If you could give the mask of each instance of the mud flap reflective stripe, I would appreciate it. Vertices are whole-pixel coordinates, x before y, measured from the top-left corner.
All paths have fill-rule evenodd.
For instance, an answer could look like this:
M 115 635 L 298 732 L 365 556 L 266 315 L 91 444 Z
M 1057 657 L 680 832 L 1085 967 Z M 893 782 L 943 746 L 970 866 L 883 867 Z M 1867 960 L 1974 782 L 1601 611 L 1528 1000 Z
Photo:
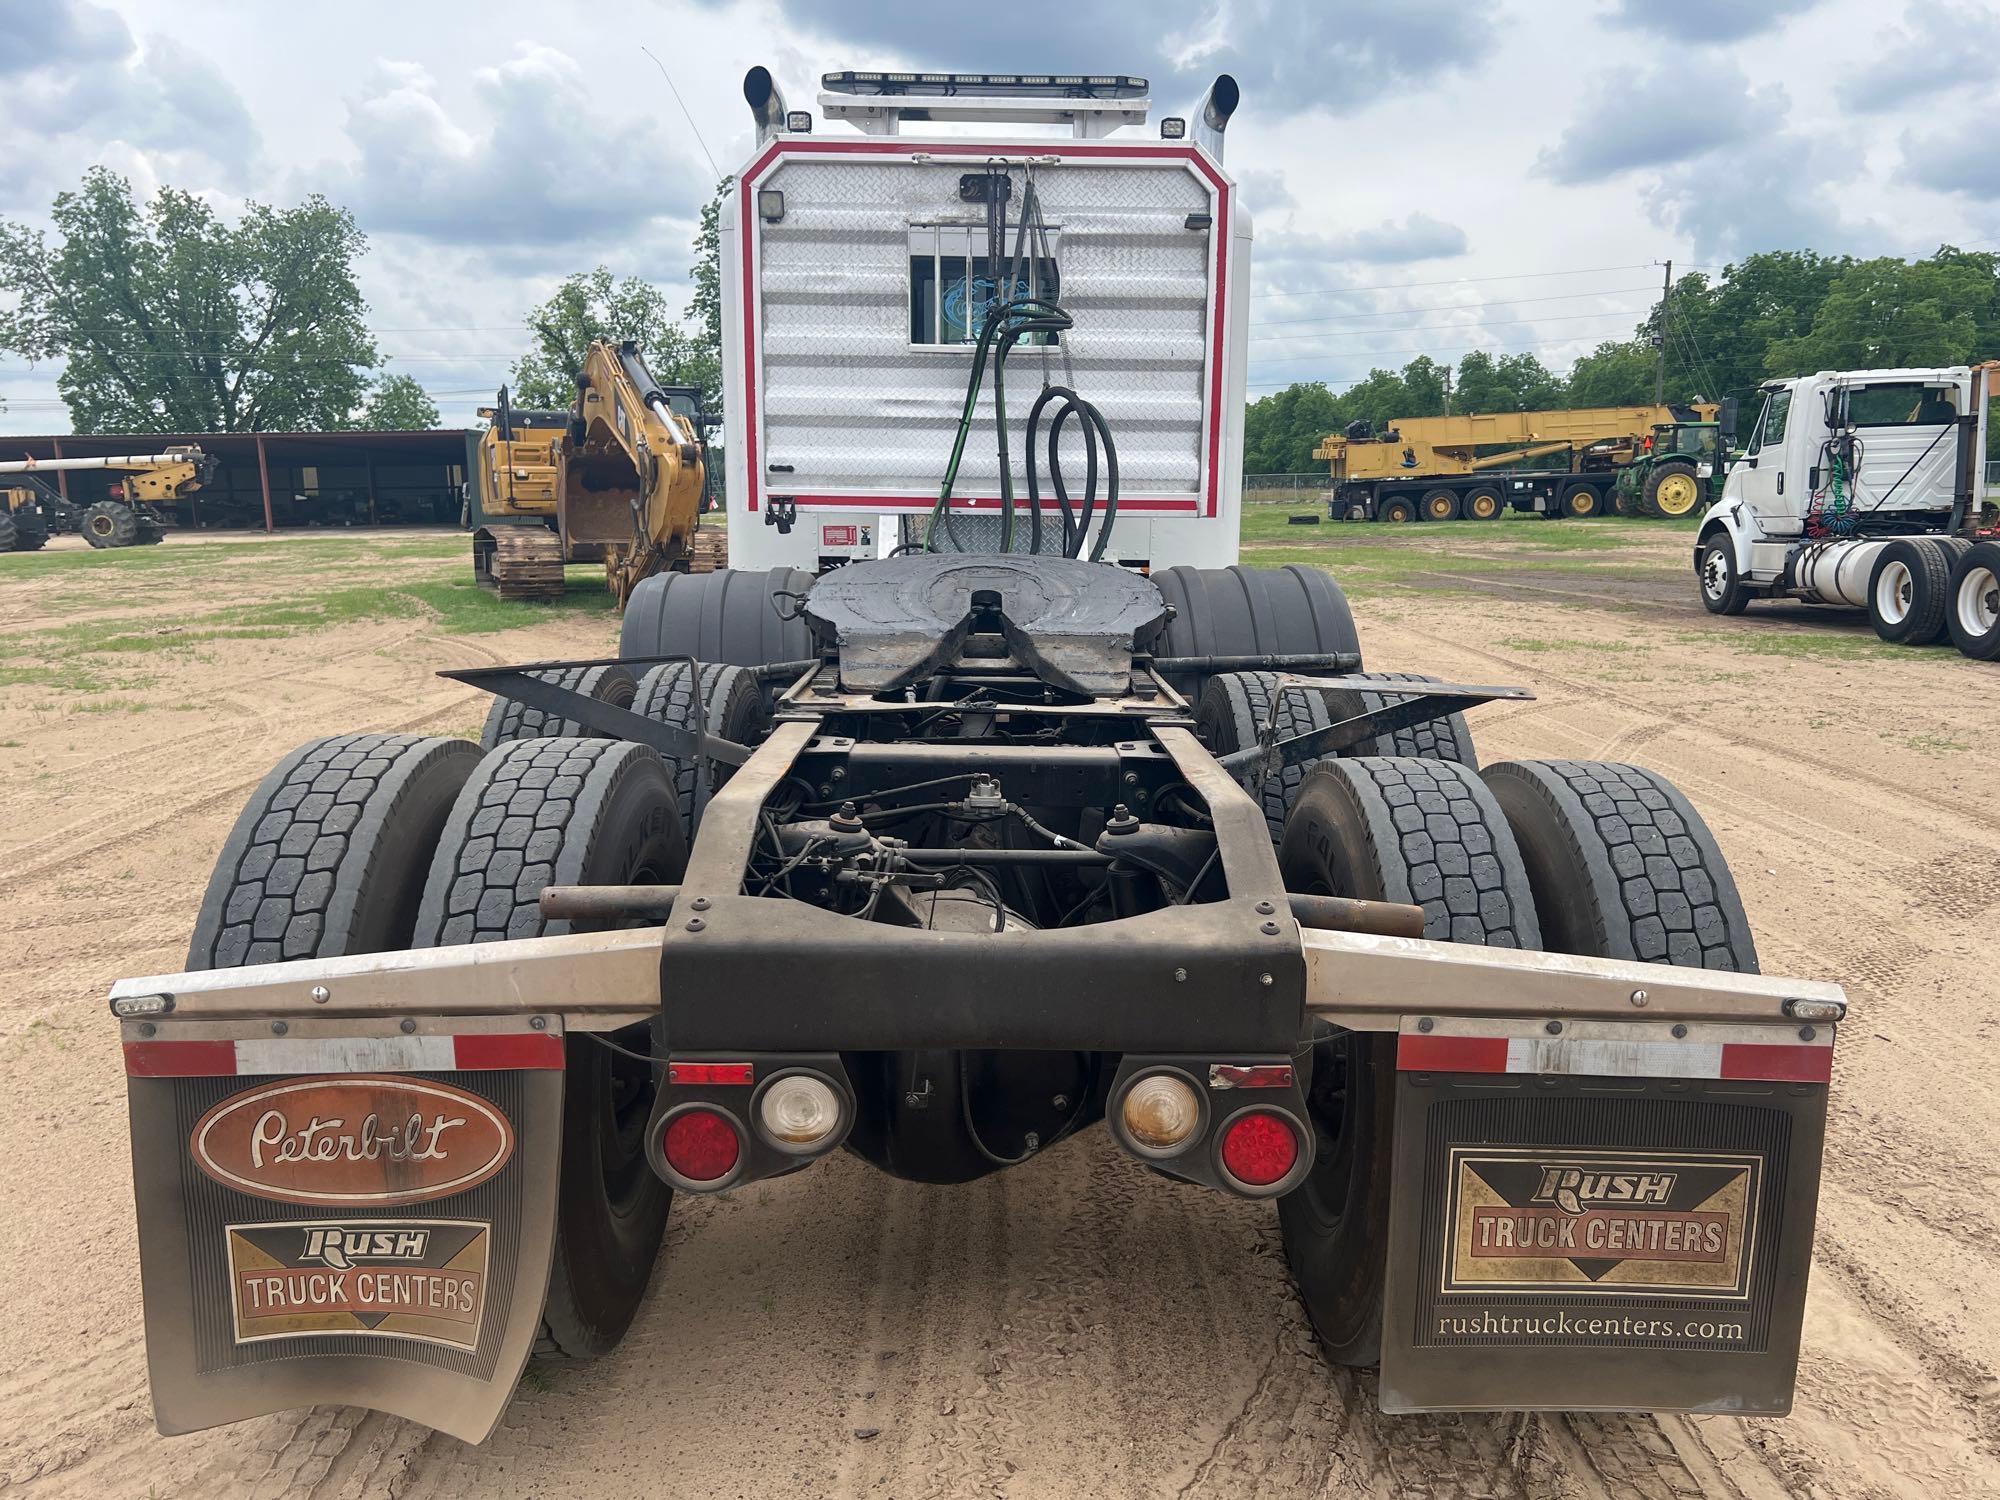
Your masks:
M 1400 1047 L 1380 1395 L 1385 1412 L 1479 1409 L 1653 1410 L 1785 1414 L 1791 1405 L 1811 1250 L 1828 1092 L 1825 1083 L 1795 1081 L 1797 1058 L 1775 1058 L 1759 1079 L 1724 1076 L 1725 1047 L 1708 1066 L 1705 1035 L 1669 1076 L 1565 1071 L 1568 1063 L 1593 1058 L 1658 1059 L 1652 1040 L 1577 1039 L 1578 1051 L 1547 1051 L 1550 1071 L 1510 1070 L 1504 1041 L 1465 1035 Z M 1541 1032 L 1542 1023 L 1510 1022 L 1490 1029 Z M 1432 1071 L 1426 1058 L 1457 1070 Z
M 564 1081 L 559 1021 L 529 1034 L 520 1023 L 453 1022 L 454 1037 L 382 1035 L 309 1038 L 287 1053 L 272 1052 L 269 1024 L 227 1023 L 238 1035 L 179 1036 L 164 1022 L 151 1040 L 184 1045 L 149 1057 L 191 1067 L 202 1048 L 210 1065 L 198 1074 L 163 1068 L 149 1077 L 148 1053 L 128 1035 L 128 1091 L 150 1379 L 158 1429 L 172 1435 L 327 1401 L 379 1409 L 475 1443 L 491 1432 L 514 1390 L 538 1332 L 552 1252 Z M 303 1071 L 316 1058 L 349 1058 L 371 1071 Z M 458 1066 L 411 1068 L 436 1056 L 442 1043 Z

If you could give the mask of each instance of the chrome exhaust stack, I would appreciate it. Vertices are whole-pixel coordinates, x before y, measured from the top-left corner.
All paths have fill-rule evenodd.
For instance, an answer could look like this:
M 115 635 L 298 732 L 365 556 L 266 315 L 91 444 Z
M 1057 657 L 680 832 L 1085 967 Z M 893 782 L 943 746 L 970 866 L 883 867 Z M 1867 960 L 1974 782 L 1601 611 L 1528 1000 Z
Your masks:
M 1229 121 L 1240 104 L 1240 87 L 1232 74 L 1224 73 L 1218 75 L 1193 112 L 1194 139 L 1197 144 L 1219 161 L 1224 156 L 1224 135 Z
M 754 66 L 745 74 L 743 92 L 757 126 L 757 142 L 760 147 L 776 137 L 785 127 L 787 115 L 785 100 L 771 72 L 763 66 Z

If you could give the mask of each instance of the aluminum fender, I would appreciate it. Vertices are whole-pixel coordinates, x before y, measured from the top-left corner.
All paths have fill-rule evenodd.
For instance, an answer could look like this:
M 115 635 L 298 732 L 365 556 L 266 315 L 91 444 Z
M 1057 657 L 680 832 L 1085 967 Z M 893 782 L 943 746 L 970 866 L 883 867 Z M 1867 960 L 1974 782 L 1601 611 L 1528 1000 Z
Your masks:
M 534 1344 L 547 1287 L 553 1243 L 564 1077 L 559 1021 L 313 1021 L 127 1022 L 124 1037 L 149 1372 L 157 1429 L 170 1436 L 322 1402 L 362 1406 L 412 1420 L 471 1443 L 483 1440 L 499 1421 Z

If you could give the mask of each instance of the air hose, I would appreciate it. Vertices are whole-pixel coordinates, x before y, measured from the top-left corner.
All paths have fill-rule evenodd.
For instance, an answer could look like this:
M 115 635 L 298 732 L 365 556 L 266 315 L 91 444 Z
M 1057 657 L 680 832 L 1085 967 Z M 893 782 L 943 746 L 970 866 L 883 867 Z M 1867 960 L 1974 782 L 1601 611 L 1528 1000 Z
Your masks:
M 1061 557 L 1081 557 L 1097 510 L 1100 443 L 1105 483 L 1103 518 L 1089 560 L 1101 561 L 1118 511 L 1119 471 L 1115 444 L 1103 415 L 1069 386 L 1045 385 L 1029 412 L 1025 452 L 1029 507 L 1029 552 L 1036 556 L 1044 553 L 1042 516 L 1034 448 L 1044 410 L 1054 403 L 1047 448 L 1050 480 L 1062 514 Z M 1016 506 L 1009 450 L 1005 394 L 1005 361 L 1020 340 L 1036 333 L 1059 334 L 1073 328 L 1073 316 L 1055 302 L 1031 294 L 1012 298 L 989 312 L 976 345 L 961 417 L 924 545 L 927 551 L 940 551 L 940 535 L 957 551 L 966 550 L 955 532 L 950 502 L 990 357 L 993 371 L 997 453 L 1002 505 L 1000 551 L 1012 552 L 1016 521 Z M 1075 416 L 1086 445 L 1086 472 L 1080 514 L 1074 509 L 1061 467 L 1059 445 L 1064 424 Z M 1030 172 L 1014 253 L 1009 256 L 998 285 L 1010 293 L 1015 288 L 1015 269 L 1032 226 L 1043 257 L 1048 256 L 1036 189 Z M 997 222 L 997 232 L 1004 243 L 1004 214 Z

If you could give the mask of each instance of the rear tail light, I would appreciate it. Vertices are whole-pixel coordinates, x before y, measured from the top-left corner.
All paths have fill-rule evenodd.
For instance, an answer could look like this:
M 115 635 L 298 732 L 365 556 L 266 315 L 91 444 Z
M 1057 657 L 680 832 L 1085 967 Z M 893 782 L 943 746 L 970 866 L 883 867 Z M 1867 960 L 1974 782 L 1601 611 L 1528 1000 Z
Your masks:
M 697 1106 L 683 1110 L 670 1118 L 662 1135 L 661 1152 L 668 1165 L 682 1177 L 693 1183 L 717 1183 L 734 1172 L 741 1155 L 741 1142 L 734 1121 L 718 1110 Z
M 1202 1123 L 1201 1099 L 1192 1085 L 1176 1073 L 1158 1072 L 1143 1076 L 1126 1091 L 1121 1108 L 1121 1119 L 1128 1138 L 1138 1149 L 1151 1155 L 1178 1152 L 1193 1138 Z
M 1286 1117 L 1268 1110 L 1248 1110 L 1234 1117 L 1224 1128 L 1220 1148 L 1221 1163 L 1230 1176 L 1245 1187 L 1254 1190 L 1274 1188 L 1292 1174 L 1300 1159 L 1300 1144 L 1297 1130 Z
M 799 1153 L 812 1151 L 830 1142 L 841 1128 L 844 1112 L 841 1097 L 827 1081 L 808 1073 L 788 1073 L 769 1080 L 757 1102 L 757 1124 L 766 1138 L 780 1150 Z

